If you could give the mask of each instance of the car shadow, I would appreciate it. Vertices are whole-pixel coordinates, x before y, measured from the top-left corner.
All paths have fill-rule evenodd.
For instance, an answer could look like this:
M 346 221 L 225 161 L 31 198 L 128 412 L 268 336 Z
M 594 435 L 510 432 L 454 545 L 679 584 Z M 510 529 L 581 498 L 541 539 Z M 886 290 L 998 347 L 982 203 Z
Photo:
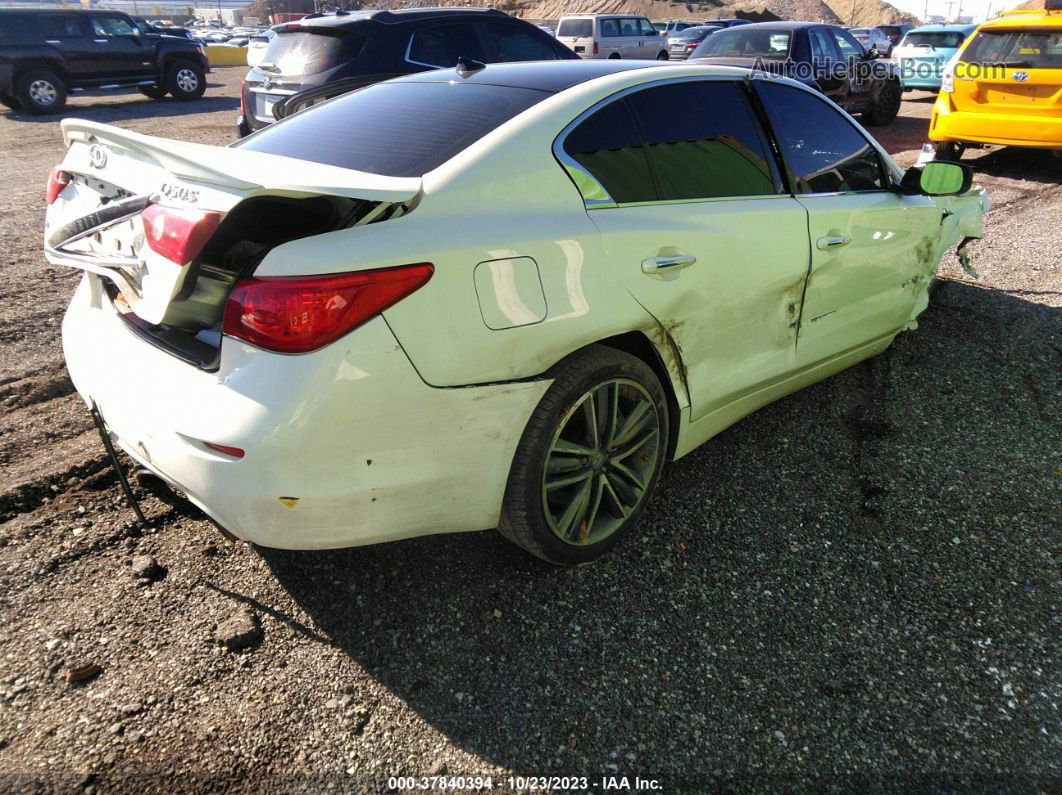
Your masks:
M 972 166 L 977 172 L 992 176 L 1041 182 L 1056 185 L 1062 182 L 1062 156 L 1057 156 L 1050 151 L 1013 147 L 1001 147 L 979 156 L 979 150 L 974 149 L 968 150 L 963 156 L 962 161 Z
M 238 111 L 240 107 L 239 97 L 211 96 L 210 87 L 223 88 L 222 84 L 209 84 L 206 94 L 200 99 L 187 102 L 178 101 L 168 96 L 161 100 L 153 100 L 138 93 L 123 94 L 124 101 L 114 101 L 111 95 L 80 97 L 75 94 L 61 113 L 55 114 L 36 115 L 5 108 L 7 119 L 29 123 L 53 123 L 62 118 L 73 117 L 103 122 L 109 122 L 148 118 L 155 118 L 221 111 Z
M 1062 325 L 1061 311 L 957 281 L 939 289 L 915 332 L 901 335 L 886 353 L 760 410 L 669 467 L 641 523 L 626 543 L 593 566 L 561 571 L 533 560 L 492 532 L 432 537 L 327 553 L 260 549 L 260 555 L 314 628 L 430 724 L 468 752 L 520 774 L 637 774 L 665 779 L 667 791 L 701 791 L 759 780 L 768 784 L 805 765 L 820 784 L 850 775 L 853 764 L 885 781 L 906 781 L 919 772 L 935 777 L 1026 770 L 1027 761 L 1046 752 L 1035 721 L 996 708 L 999 688 L 974 640 L 1043 631 L 1051 622 L 1050 510 L 1013 493 L 1007 483 L 1026 478 L 1051 479 L 1051 440 L 1059 412 L 1049 399 L 1062 385 L 1047 330 Z

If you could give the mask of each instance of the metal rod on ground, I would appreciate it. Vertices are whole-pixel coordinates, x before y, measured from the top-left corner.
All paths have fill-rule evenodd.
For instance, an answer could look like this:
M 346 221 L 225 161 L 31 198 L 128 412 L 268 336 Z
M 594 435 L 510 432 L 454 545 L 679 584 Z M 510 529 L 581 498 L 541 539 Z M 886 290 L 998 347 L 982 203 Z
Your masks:
M 148 522 L 128 482 L 126 475 L 122 469 L 115 450 L 106 429 L 102 415 L 94 402 L 90 410 L 94 421 L 129 504 L 135 513 L 142 526 L 147 528 Z

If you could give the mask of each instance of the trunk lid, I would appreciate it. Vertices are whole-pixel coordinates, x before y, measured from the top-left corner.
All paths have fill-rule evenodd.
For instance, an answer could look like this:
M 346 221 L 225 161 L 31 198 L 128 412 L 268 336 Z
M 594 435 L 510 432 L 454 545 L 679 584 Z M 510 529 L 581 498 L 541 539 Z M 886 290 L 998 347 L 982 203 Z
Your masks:
M 184 330 L 193 335 L 216 324 L 229 289 L 248 267 L 252 270 L 270 248 L 288 240 L 394 217 L 408 210 L 420 194 L 420 178 L 387 177 L 267 153 L 154 138 L 112 126 L 79 120 L 64 120 L 61 125 L 68 150 L 60 168 L 67 182 L 46 212 L 45 251 L 48 262 L 100 274 L 113 288 L 115 307 L 140 324 Z M 145 229 L 144 210 L 150 208 L 157 217 L 159 209 L 177 219 L 209 216 L 211 221 L 187 262 L 176 262 L 159 252 L 159 234 L 168 234 L 167 229 Z

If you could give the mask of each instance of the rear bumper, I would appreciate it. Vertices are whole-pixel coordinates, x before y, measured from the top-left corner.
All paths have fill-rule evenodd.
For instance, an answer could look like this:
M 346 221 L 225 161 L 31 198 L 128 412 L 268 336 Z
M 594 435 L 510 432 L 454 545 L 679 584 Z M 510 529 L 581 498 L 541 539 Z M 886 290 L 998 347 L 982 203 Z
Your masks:
M 183 491 L 216 522 L 240 538 L 265 546 L 294 549 L 346 547 L 435 533 L 487 529 L 496 526 L 511 459 L 531 412 L 551 382 L 543 381 L 452 389 L 430 388 L 420 379 L 381 317 L 321 350 L 301 357 L 272 354 L 226 338 L 219 371 L 210 374 L 181 362 L 137 338 L 117 316 L 91 276 L 84 277 L 63 321 L 63 347 L 72 380 L 86 402 L 96 401 L 119 445 L 132 457 Z M 238 460 L 206 448 L 204 440 L 246 450 Z
M 1062 116 L 1035 116 L 998 111 L 966 112 L 955 109 L 949 95 L 941 94 L 935 103 L 930 126 L 929 139 L 933 141 L 954 141 L 1049 149 L 1062 149 Z

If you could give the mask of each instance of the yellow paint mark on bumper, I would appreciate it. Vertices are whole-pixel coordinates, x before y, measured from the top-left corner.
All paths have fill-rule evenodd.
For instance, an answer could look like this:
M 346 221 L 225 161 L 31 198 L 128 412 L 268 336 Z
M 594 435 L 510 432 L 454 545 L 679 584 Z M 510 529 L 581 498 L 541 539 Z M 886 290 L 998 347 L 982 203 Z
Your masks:
M 286 497 L 282 496 L 278 498 L 279 502 L 288 508 L 294 508 L 298 502 L 300 498 L 296 497 Z

